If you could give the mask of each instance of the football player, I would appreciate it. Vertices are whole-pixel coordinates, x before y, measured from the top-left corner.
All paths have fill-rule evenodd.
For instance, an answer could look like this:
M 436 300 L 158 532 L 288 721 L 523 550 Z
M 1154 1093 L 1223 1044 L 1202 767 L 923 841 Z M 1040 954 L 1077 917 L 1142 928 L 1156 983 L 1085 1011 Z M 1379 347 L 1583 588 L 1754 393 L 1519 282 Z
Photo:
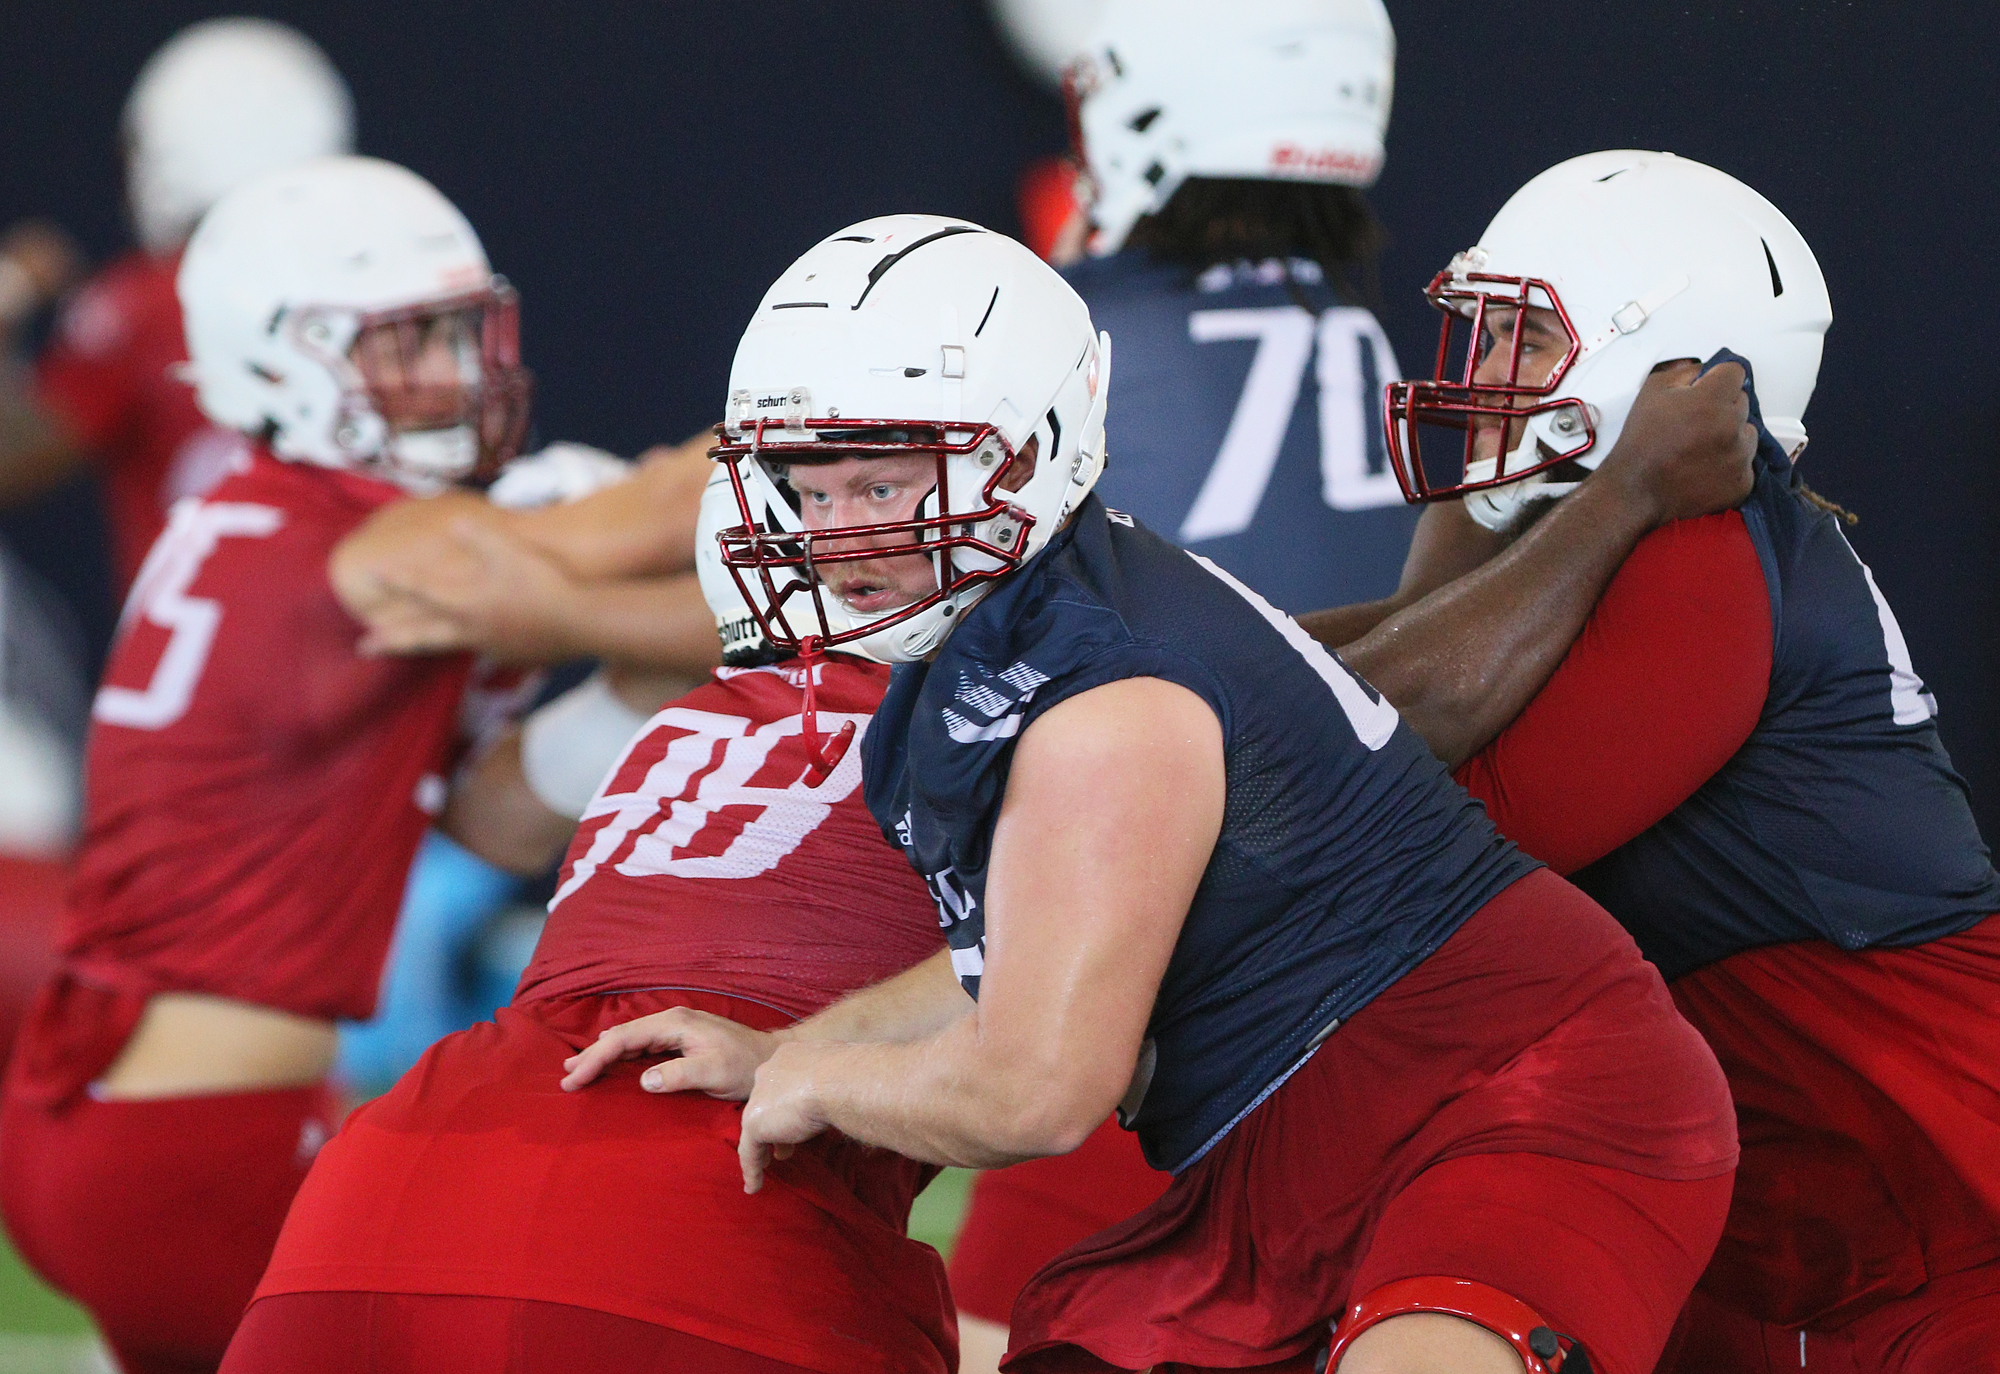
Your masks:
M 1501 547 L 1561 507 L 1618 435 L 1643 379 L 1659 361 L 1733 351 L 1749 361 L 1760 415 L 1755 488 L 1741 507 L 1652 534 L 1620 571 L 1567 659 L 1525 713 L 1459 773 L 1505 833 L 1604 903 L 1667 977 L 1677 1006 L 1713 1046 L 1733 1089 L 1744 1151 L 1725 1232 L 1664 1370 L 1850 1369 L 1903 1373 L 2000 1368 L 2000 1029 L 2000 887 L 1893 612 L 1842 530 L 1853 519 L 1806 486 L 1799 461 L 1831 303 L 1817 262 L 1797 229 L 1763 197 L 1716 169 L 1661 153 L 1611 151 L 1568 160 L 1528 182 L 1428 289 L 1444 316 L 1452 363 L 1434 378 L 1391 388 L 1392 452 L 1413 495 L 1443 499 L 1425 521 L 1472 527 Z M 1438 425 L 1454 440 L 1443 460 L 1422 442 Z M 1463 474 L 1437 475 L 1463 452 Z
M 180 371 L 188 358 L 175 282 L 184 242 L 205 210 L 228 191 L 262 174 L 351 147 L 353 116 L 346 84 L 317 46 L 290 27 L 262 18 L 206 20 L 180 32 L 145 64 L 124 107 L 123 125 L 127 202 L 139 246 L 98 273 L 67 303 L 29 391 L 16 390 L 0 369 L 0 505 L 30 498 L 58 482 L 91 458 L 101 459 L 118 588 L 128 587 L 178 497 L 204 492 L 228 473 L 242 446 L 234 432 L 208 423 Z M 0 299 L 11 280 L 45 296 L 63 280 L 45 232 L 0 245 Z
M 334 1051 L 334 1020 L 369 1014 L 407 870 L 428 816 L 441 805 L 469 661 L 381 659 L 356 652 L 360 628 L 338 605 L 323 571 L 331 547 L 379 505 L 492 467 L 511 453 L 526 422 L 528 379 L 518 362 L 516 304 L 463 217 L 420 177 L 385 162 L 340 156 L 306 163 L 238 188 L 208 212 L 181 261 L 178 288 L 197 393 L 205 415 L 246 439 L 243 461 L 206 497 L 183 499 L 141 569 L 92 715 L 85 829 L 59 946 L 64 967 L 41 994 L 17 1045 L 0 1105 L 0 1196 L 10 1236 L 37 1272 L 87 1306 L 128 1371 L 213 1369 L 261 1273 L 292 1195 L 333 1122 L 324 1076 Z
M 1112 461 L 1098 488 L 1105 501 L 1232 573 L 1280 608 L 1293 612 L 1387 596 L 1396 587 L 1414 522 L 1386 460 L 1379 395 L 1400 374 L 1387 338 L 1370 310 L 1380 232 L 1364 194 L 1380 173 L 1394 78 L 1394 33 L 1380 0 L 1112 0 L 1085 32 L 1067 80 L 1085 194 L 1068 238 L 1088 222 L 1092 257 L 1065 267 L 1065 276 L 1120 351 L 1120 402 L 1105 420 Z M 979 1177 L 952 1263 L 953 1292 L 980 1332 L 966 1341 L 969 1361 L 983 1336 L 1004 1349 L 1003 1324 L 1022 1281 L 1067 1245 L 1130 1214 L 1164 1190 L 1166 1177 L 1144 1168 L 1132 1135 L 1109 1124 L 1076 1153 Z M 1052 43 L 1077 17 L 1028 13 L 1015 23 Z
M 1390 703 L 1235 578 L 1109 510 L 1090 492 L 1103 465 L 1110 350 L 1075 293 L 1020 245 L 960 221 L 895 215 L 855 225 L 807 252 L 768 292 L 737 351 L 723 448 L 745 517 L 721 542 L 768 635 L 807 659 L 847 644 L 901 664 L 864 748 L 869 809 L 929 882 L 950 949 L 775 1035 L 678 1008 L 608 1031 L 569 1065 L 572 1087 L 628 1056 L 679 1052 L 641 1075 L 642 1087 L 748 1097 L 738 1143 L 746 1189 L 787 1184 L 791 1151 L 829 1130 L 934 1162 L 994 1166 L 1075 1149 L 1116 1105 L 1173 1185 L 1152 1207 L 1043 1269 L 1014 1308 L 1015 1365 L 1072 1368 L 1267 1364 L 1325 1348 L 1325 1319 L 1359 1298 L 1380 1318 L 1343 1355 L 1353 1370 L 1584 1368 L 1648 1370 L 1720 1227 L 1736 1147 L 1721 1077 L 1611 918 L 1502 840 Z M 1722 408 L 1725 462 L 1693 502 L 1620 515 L 1620 483 L 1644 482 L 1648 455 L 1582 494 L 1591 511 L 1568 522 L 1651 523 L 1736 502 L 1744 489 L 1736 397 Z M 1519 700 L 1515 678 L 1470 668 L 1538 654 L 1494 631 L 1457 655 L 1464 682 L 1501 683 L 1425 720 L 1449 753 Z M 1582 620 L 1601 585 L 1549 577 L 1542 601 Z M 1514 573 L 1563 552 L 1549 522 L 1502 558 Z M 1654 391 L 1652 404 L 1695 411 L 1725 393 L 1715 383 Z M 842 737 L 821 731 L 816 766 L 838 767 Z
M 581 1094 L 555 1091 L 556 1067 L 611 1025 L 677 1005 L 775 1029 L 925 958 L 940 944 L 934 910 L 922 883 L 876 829 L 861 798 L 861 750 L 849 750 L 829 773 L 815 772 L 816 732 L 866 731 L 889 678 L 885 667 L 839 652 L 808 665 L 765 646 L 711 539 L 702 572 L 730 652 L 709 682 L 620 734 L 606 734 L 602 705 L 552 703 L 527 721 L 531 776 L 538 751 L 587 759 L 591 780 L 572 809 L 549 784 L 482 774 L 458 790 L 445 824 L 471 848 L 545 865 L 554 808 L 581 815 L 543 937 L 513 1002 L 489 1022 L 444 1039 L 387 1095 L 360 1109 L 325 1148 L 297 1200 L 224 1368 L 233 1374 L 408 1369 L 811 1371 L 839 1374 L 952 1370 L 957 1359 L 942 1267 L 934 1251 L 905 1237 L 910 1200 L 932 1171 L 893 1154 L 825 1136 L 795 1157 L 786 1188 L 746 1198 L 733 1150 L 737 1105 L 697 1095 L 676 1097 L 663 1117 L 631 1066 Z M 714 489 L 708 533 L 736 520 L 734 493 L 725 479 Z M 799 708 L 810 675 L 814 716 Z

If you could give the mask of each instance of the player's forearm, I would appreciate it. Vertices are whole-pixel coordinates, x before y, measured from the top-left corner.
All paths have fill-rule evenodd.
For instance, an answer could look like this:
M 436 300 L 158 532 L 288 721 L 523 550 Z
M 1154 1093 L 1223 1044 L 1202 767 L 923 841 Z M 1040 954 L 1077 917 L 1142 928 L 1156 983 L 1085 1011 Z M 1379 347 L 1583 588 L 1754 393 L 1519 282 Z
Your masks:
M 327 575 L 336 596 L 351 615 L 364 620 L 396 595 L 388 584 L 392 579 L 422 575 L 427 559 L 459 556 L 449 532 L 454 518 L 477 519 L 505 515 L 471 492 L 450 490 L 431 496 L 399 499 L 382 506 L 340 541 L 329 558 Z
M 1475 524 L 1458 500 L 1427 505 L 1419 518 L 1395 593 L 1385 599 L 1312 612 L 1299 617 L 1300 625 L 1327 647 L 1339 650 L 1366 635 L 1384 621 L 1430 593 L 1481 566 L 1506 547 L 1506 539 Z
M 1624 489 L 1615 471 L 1597 473 L 1501 554 L 1387 619 L 1356 642 L 1340 647 L 1344 660 L 1392 701 L 1438 757 L 1453 767 L 1477 751 L 1518 715 L 1559 665 L 1612 576 L 1654 522 L 1651 506 Z
M 693 572 L 662 577 L 574 583 L 548 628 L 553 642 L 564 652 L 557 656 L 598 657 L 631 666 L 698 678 L 720 663 L 721 649 L 713 613 L 708 607 Z
M 1104 1120 L 1111 1107 L 1067 1090 L 1056 1067 L 995 1053 L 980 1044 L 974 1017 L 965 1017 L 935 1036 L 903 1044 L 828 1044 L 797 1048 L 809 1052 L 814 1101 L 826 1123 L 849 1137 L 931 1163 L 958 1167 L 993 1168 L 1072 1151 Z
M 529 877 L 542 872 L 558 857 L 576 829 L 576 821 L 551 809 L 532 790 L 522 770 L 520 729 L 511 728 L 459 774 L 438 824 L 442 831 L 475 855 L 504 870 Z
M 642 456 L 631 478 L 576 501 L 511 514 L 510 530 L 584 580 L 617 579 L 657 576 L 692 569 L 694 531 L 701 495 L 712 468 L 705 454 L 714 437 L 705 431 L 679 446 L 657 448 Z
M 947 948 L 898 975 L 851 994 L 811 1017 L 777 1033 L 782 1040 L 821 1042 L 908 1042 L 936 1034 L 971 1014 L 974 1004 L 957 981 Z

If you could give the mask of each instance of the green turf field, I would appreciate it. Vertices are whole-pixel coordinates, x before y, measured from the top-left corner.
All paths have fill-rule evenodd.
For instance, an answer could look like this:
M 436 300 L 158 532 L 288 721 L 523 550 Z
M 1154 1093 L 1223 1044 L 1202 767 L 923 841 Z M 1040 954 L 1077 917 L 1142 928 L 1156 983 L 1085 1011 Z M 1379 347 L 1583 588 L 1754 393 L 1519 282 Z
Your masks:
M 0 1374 L 98 1374 L 107 1369 L 95 1341 L 90 1320 L 80 1309 L 39 1282 L 4 1241 L 0 1241 Z M 972 1170 L 947 1169 L 917 1200 L 911 1215 L 910 1234 L 948 1254 L 963 1217 Z

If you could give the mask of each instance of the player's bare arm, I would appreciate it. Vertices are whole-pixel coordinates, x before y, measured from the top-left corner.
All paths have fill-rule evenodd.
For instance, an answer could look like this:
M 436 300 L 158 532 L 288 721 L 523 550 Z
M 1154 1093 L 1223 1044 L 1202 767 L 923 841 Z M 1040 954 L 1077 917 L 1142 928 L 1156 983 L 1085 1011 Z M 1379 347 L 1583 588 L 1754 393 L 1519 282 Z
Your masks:
M 29 499 L 56 485 L 81 465 L 87 455 L 85 445 L 61 417 L 37 402 L 27 385 L 25 372 L 10 366 L 0 366 L 0 508 Z M 79 274 L 82 259 L 74 244 L 57 226 L 43 221 L 26 221 L 10 227 L 0 238 L 0 345 L 11 351 L 14 331 L 35 312 L 56 298 Z
M 692 680 L 671 673 L 608 667 L 598 677 L 549 704 L 520 724 L 510 726 L 461 769 L 438 821 L 439 829 L 474 854 L 500 868 L 526 877 L 542 873 L 559 857 L 575 831 L 582 806 L 633 733 L 665 703 L 692 688 Z M 538 748 L 526 753 L 531 737 Z
M 1518 713 L 1553 673 L 1613 575 L 1640 538 L 1659 525 L 1732 507 L 1748 494 L 1756 433 L 1748 424 L 1742 369 L 1727 363 L 1698 378 L 1696 363 L 1666 364 L 1648 380 L 1617 447 L 1574 493 L 1489 561 L 1403 609 L 1356 641 L 1339 647 L 1344 659 L 1393 701 L 1440 758 L 1454 766 L 1477 751 Z
M 544 662 L 579 656 L 607 657 L 683 673 L 703 672 L 717 660 L 712 624 L 690 573 L 694 514 L 709 467 L 703 453 L 705 434 L 676 448 L 657 448 L 644 457 L 630 480 L 576 501 L 534 510 L 508 510 L 461 492 L 408 501 L 384 509 L 336 551 L 329 573 L 343 604 L 369 627 L 363 649 L 378 653 L 412 654 L 477 649 L 507 660 Z
M 675 1053 L 643 1077 L 651 1092 L 694 1090 L 750 1100 L 743 1137 L 746 1186 L 759 1187 L 768 1147 L 795 1144 L 828 1127 L 933 1162 L 993 1166 L 1073 1149 L 1126 1093 L 1158 982 L 1221 824 L 1223 781 L 1220 729 L 1211 710 L 1188 690 L 1154 679 L 1132 679 L 1087 691 L 1049 710 L 1021 738 L 995 842 L 988 892 L 992 925 L 978 1004 L 965 997 L 945 952 L 786 1030 L 766 1034 L 690 1009 L 675 1009 L 614 1028 L 565 1064 L 564 1088 L 581 1088 L 619 1058 Z
M 1225 792 L 1221 729 L 1210 707 L 1185 687 L 1140 677 L 1093 689 L 1054 707 L 1023 733 L 994 838 L 987 888 L 989 932 L 980 1001 L 939 1034 L 895 1044 L 784 1042 L 759 1070 L 743 1119 L 740 1150 L 747 1190 L 758 1189 L 773 1148 L 802 1143 L 826 1128 L 930 1162 L 990 1167 L 1066 1152 L 1081 1143 L 1127 1092 L 1158 986 L 1220 829 Z

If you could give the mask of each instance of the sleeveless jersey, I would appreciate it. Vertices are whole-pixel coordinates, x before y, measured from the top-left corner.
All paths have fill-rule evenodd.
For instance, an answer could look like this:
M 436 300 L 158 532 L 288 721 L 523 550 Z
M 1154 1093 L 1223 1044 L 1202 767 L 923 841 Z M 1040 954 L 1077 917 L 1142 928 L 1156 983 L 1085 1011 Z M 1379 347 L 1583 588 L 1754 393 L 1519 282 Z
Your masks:
M 925 888 L 878 831 L 861 800 L 862 749 L 853 746 L 823 783 L 809 787 L 800 713 L 804 669 L 794 662 L 762 669 L 718 669 L 710 681 L 656 714 L 628 746 L 585 812 L 569 851 L 545 931 L 514 1000 L 668 987 L 699 989 L 757 1001 L 799 1018 L 847 993 L 890 976 L 937 952 L 940 934 Z M 818 729 L 832 733 L 851 720 L 864 735 L 888 683 L 887 668 L 838 655 L 817 665 Z
M 1741 513 L 1762 567 L 1774 634 L 1769 691 L 1750 738 L 1711 779 L 1658 823 L 1572 877 L 1619 919 L 1668 979 L 1753 947 L 1817 938 L 1847 949 L 1913 945 L 1962 931 L 2000 908 L 2000 882 L 1935 725 L 1936 704 L 1913 670 L 1907 646 L 1891 609 L 1831 515 L 1800 496 L 1798 473 L 1760 421 L 1755 486 Z
M 107 266 L 65 304 L 52 341 L 37 364 L 38 399 L 62 418 L 99 460 L 119 588 L 128 587 L 177 499 L 204 494 L 230 471 L 246 444 L 241 435 L 215 428 L 198 409 L 191 386 L 173 373 L 187 358 L 181 311 L 175 288 L 180 253 L 158 256 L 135 250 Z
M 1193 1162 L 1303 1062 L 1327 1033 L 1428 956 L 1491 896 L 1537 866 L 1503 838 L 1388 703 L 1284 616 L 1216 566 L 1176 548 L 1090 497 L 1044 551 L 969 612 L 930 663 L 899 665 L 867 746 L 868 806 L 930 883 L 962 983 L 977 998 L 983 962 L 986 864 L 1017 736 L 1051 705 L 1110 681 L 1148 675 L 1186 686 L 1212 706 L 1223 730 L 1228 786 L 1222 831 L 1171 957 L 1148 1028 L 1156 1065 L 1143 1101 L 1129 1120 L 1154 1166 L 1178 1170 Z
M 1104 500 L 1175 542 L 1211 559 L 1290 613 L 1380 598 L 1395 589 L 1416 519 L 1389 467 L 1382 425 L 1382 388 L 1399 377 L 1394 354 L 1377 320 L 1365 309 L 1339 304 L 1315 262 L 1281 263 L 1220 265 L 1196 275 L 1135 250 L 1073 266 L 1065 275 L 1112 341 L 1117 402 L 1107 419 L 1109 464 L 1097 490 Z
M 465 657 L 365 658 L 354 651 L 362 628 L 340 607 L 327 580 L 326 563 L 334 544 L 399 490 L 351 473 L 285 462 L 259 452 L 205 498 L 180 502 L 134 584 L 94 711 L 88 750 L 87 816 L 59 949 L 86 979 L 125 988 L 205 992 L 322 1018 L 366 1018 L 371 1012 L 409 865 L 430 815 L 441 805 L 468 665 Z

